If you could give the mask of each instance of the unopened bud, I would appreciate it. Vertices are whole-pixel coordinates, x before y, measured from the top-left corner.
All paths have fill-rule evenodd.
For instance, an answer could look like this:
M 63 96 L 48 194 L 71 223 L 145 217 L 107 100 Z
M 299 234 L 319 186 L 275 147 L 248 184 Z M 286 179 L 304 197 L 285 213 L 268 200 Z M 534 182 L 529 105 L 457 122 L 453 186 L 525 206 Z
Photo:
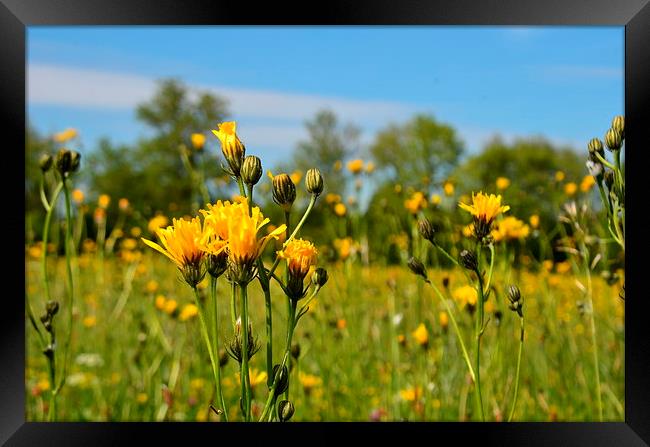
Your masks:
M 465 268 L 469 270 L 476 271 L 478 270 L 478 262 L 475 254 L 471 251 L 466 249 L 461 251 L 459 257 L 461 265 Z
M 284 393 L 287 389 L 289 385 L 289 372 L 286 364 L 278 374 L 279 366 L 281 365 L 277 364 L 273 368 L 273 376 L 277 382 L 275 389 L 274 394 L 277 397 Z
M 618 131 L 622 138 L 623 140 L 625 137 L 625 129 L 624 122 L 625 124 L 624 116 L 618 115 L 613 118 L 611 127 L 617 131 Z
M 312 276 L 312 283 L 318 287 L 322 287 L 327 283 L 328 279 L 328 273 L 326 269 L 322 268 L 317 268 L 314 272 Z
M 610 151 L 615 151 L 620 150 L 622 143 L 622 137 L 619 131 L 611 127 L 607 132 L 605 136 L 605 143 Z
M 604 149 L 603 144 L 601 140 L 597 138 L 593 138 L 589 141 L 588 146 L 588 150 L 590 154 L 594 156 L 594 160 L 596 160 L 597 159 L 594 154 L 600 154 L 603 158 L 604 156 Z
M 81 154 L 75 151 L 71 151 L 70 172 L 72 173 L 78 171 L 80 164 Z
M 307 171 L 305 179 L 305 184 L 308 192 L 313 195 L 318 196 L 322 193 L 324 186 L 323 178 L 320 171 L 316 168 L 312 168 Z
M 295 407 L 289 400 L 284 400 L 278 403 L 278 410 L 279 418 L 281 422 L 285 422 L 289 420 L 293 415 L 295 411 Z
M 56 167 L 59 172 L 62 176 L 66 174 L 70 171 L 71 163 L 71 152 L 66 149 L 60 149 L 57 155 L 56 160 Z
M 296 197 L 296 189 L 294 184 L 289 175 L 283 173 L 273 177 L 273 200 L 282 207 L 285 212 L 289 211 Z
M 40 168 L 43 172 L 44 173 L 50 170 L 53 164 L 53 159 L 51 155 L 47 154 L 44 154 L 40 157 L 39 162 L 39 166 Z
M 614 183 L 614 172 L 611 170 L 606 170 L 604 174 L 604 180 L 607 187 L 609 191 L 611 191 Z
M 434 230 L 433 226 L 427 218 L 423 218 L 418 221 L 418 229 L 420 234 L 424 239 L 434 243 L 435 230 Z
M 243 181 L 248 185 L 254 186 L 253 185 L 257 184 L 263 173 L 262 169 L 261 160 L 256 156 L 249 155 L 245 157 L 241 169 L 241 176 Z
M 408 261 L 407 265 L 408 265 L 409 269 L 415 274 L 424 278 L 425 279 L 427 279 L 427 275 L 425 267 L 423 263 L 418 259 L 414 257 L 411 257 Z

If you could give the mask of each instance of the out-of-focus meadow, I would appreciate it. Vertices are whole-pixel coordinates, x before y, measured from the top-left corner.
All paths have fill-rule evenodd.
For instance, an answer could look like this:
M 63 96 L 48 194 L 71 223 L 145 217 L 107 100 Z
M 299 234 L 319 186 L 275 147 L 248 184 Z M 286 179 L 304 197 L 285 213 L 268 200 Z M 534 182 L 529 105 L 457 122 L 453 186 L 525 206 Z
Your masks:
M 296 408 L 291 421 L 463 421 L 467 420 L 568 421 L 624 420 L 624 257 L 623 178 L 607 179 L 603 149 L 557 147 L 540 137 L 506 142 L 496 137 L 476 154 L 467 154 L 453 125 L 430 115 L 419 115 L 380 130 L 366 149 L 359 149 L 358 129 L 339 121 L 334 113 L 324 110 L 307 121 L 308 136 L 280 166 L 262 166 L 263 174 L 254 189 L 254 202 L 271 221 L 258 231 L 263 235 L 285 223 L 285 213 L 274 198 L 273 174 L 287 173 L 297 188 L 288 223 L 293 231 L 313 196 L 304 185 L 308 168 L 319 168 L 325 185 L 298 236 L 312 242 L 318 251 L 316 266 L 327 270 L 328 279 L 296 326 L 289 348 L 290 384 L 285 398 Z M 26 153 L 26 303 L 34 318 L 25 318 L 27 420 L 102 421 L 217 421 L 242 419 L 240 364 L 225 352 L 235 329 L 231 308 L 231 286 L 225 275 L 216 280 L 218 352 L 209 352 L 202 336 L 201 307 L 211 322 L 210 274 L 197 283 L 198 301 L 174 263 L 144 244 L 142 238 L 158 242 L 157 230 L 172 224 L 172 219 L 197 216 L 206 203 L 232 199 L 243 191 L 222 168 L 228 166 L 218 138 L 210 132 L 230 114 L 222 100 L 207 93 L 191 99 L 182 83 L 165 80 L 154 98 L 138 107 L 137 118 L 151 128 L 152 136 L 131 146 L 116 146 L 105 140 L 90 152 L 74 128 L 48 136 L 29 129 Z M 262 348 L 250 358 L 251 419 L 258 420 L 268 404 L 270 366 L 279 363 L 286 344 L 289 307 L 278 281 L 271 282 L 274 361 L 267 365 L 265 294 L 256 280 L 247 287 L 250 325 Z M 472 202 L 473 191 L 499 195 L 509 210 L 497 214 L 489 232 L 478 274 L 456 264 L 463 249 L 478 250 L 472 215 L 458 205 Z M 477 410 L 477 393 L 468 362 L 474 367 L 477 331 L 480 345 L 480 376 L 483 416 Z M 79 168 L 62 167 L 61 147 L 81 152 Z M 269 266 L 288 235 L 270 241 L 261 259 Z M 423 262 L 430 285 L 406 267 L 412 255 Z M 48 214 L 61 172 L 67 172 L 68 185 Z M 219 367 L 224 409 L 215 390 L 214 362 Z M 428 219 L 434 234 L 428 242 L 418 221 Z M 42 153 L 54 156 L 53 166 L 44 171 Z M 286 278 L 286 263 L 280 261 L 276 276 Z M 464 357 L 459 334 L 467 346 L 471 360 Z M 49 227 L 47 245 L 43 246 L 44 227 Z M 236 132 L 246 144 L 244 126 Z M 246 146 L 246 155 L 256 154 L 256 148 Z M 56 388 L 56 410 L 50 409 Z M 520 299 L 508 286 L 517 285 Z

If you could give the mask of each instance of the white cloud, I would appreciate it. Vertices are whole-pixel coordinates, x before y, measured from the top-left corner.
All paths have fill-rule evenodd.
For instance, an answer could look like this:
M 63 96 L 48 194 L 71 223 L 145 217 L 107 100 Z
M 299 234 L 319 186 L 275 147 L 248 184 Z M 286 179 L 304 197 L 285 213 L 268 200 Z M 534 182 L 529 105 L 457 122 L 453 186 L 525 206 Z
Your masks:
M 28 69 L 28 103 L 33 104 L 43 104 L 85 108 L 98 108 L 133 109 L 137 104 L 150 98 L 156 90 L 155 79 L 137 75 L 41 64 L 29 64 Z M 364 124 L 376 124 L 394 119 L 400 119 L 416 110 L 416 106 L 398 102 L 374 100 L 358 100 L 318 95 L 304 94 L 255 89 L 237 88 L 213 85 L 191 85 L 194 89 L 208 90 L 229 99 L 231 110 L 239 117 L 299 121 L 306 119 L 321 109 L 326 108 L 332 109 L 344 121 L 352 120 Z

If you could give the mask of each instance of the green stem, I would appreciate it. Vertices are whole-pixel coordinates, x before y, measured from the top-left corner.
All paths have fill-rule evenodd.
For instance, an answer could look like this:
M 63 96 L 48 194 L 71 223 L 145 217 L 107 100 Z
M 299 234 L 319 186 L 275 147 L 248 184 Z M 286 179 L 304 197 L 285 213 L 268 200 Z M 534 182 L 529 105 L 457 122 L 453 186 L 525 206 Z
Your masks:
M 581 245 L 581 250 L 583 254 L 587 279 L 587 293 L 589 302 L 590 314 L 590 322 L 591 338 L 593 349 L 593 356 L 596 384 L 596 388 L 598 411 L 599 421 L 603 422 L 603 412 L 599 364 L 598 346 L 597 342 L 596 333 L 595 320 L 594 316 L 595 312 L 592 295 L 593 296 L 591 275 L 589 261 L 589 254 L 586 246 L 583 241 Z
M 237 318 L 236 307 L 236 296 L 237 286 L 235 282 L 232 282 L 231 289 L 231 297 L 230 306 L 231 314 L 231 318 L 233 329 L 234 331 L 236 328 L 236 322 Z
M 219 359 L 218 334 L 218 312 L 217 289 L 217 278 L 210 276 L 210 295 L 213 307 L 212 318 L 212 325 L 213 333 L 212 342 L 213 354 L 216 365 L 216 392 L 220 402 L 221 408 L 223 412 L 225 421 L 228 422 L 227 410 L 222 392 L 221 381 L 221 377 Z
M 198 290 L 196 286 L 192 287 L 194 293 L 195 301 L 198 311 L 200 323 L 201 333 L 208 352 L 212 368 L 216 389 L 219 390 L 219 386 L 220 380 L 218 363 L 214 355 L 214 351 L 211 344 L 205 319 L 205 315 Z M 225 407 L 222 408 L 225 416 Z
M 478 279 L 478 297 L 477 308 L 478 310 L 475 327 L 475 365 L 476 380 L 475 384 L 476 402 L 478 413 L 482 421 L 485 421 L 482 400 L 480 377 L 480 347 L 483 328 L 483 309 L 484 305 L 483 282 L 480 266 L 481 266 L 481 246 L 478 242 L 476 251 L 477 255 L 477 263 L 479 267 L 477 268 L 476 272 Z
M 522 354 L 524 341 L 524 319 L 523 314 L 520 317 L 520 340 L 518 354 L 516 373 L 515 387 L 513 401 L 510 413 L 508 418 L 508 422 L 511 422 L 514 415 L 515 410 L 518 396 L 519 383 L 520 375 L 520 370 Z
M 251 391 L 250 386 L 248 348 L 248 331 L 247 286 L 246 284 L 240 284 L 240 308 L 242 335 L 242 360 L 240 373 L 241 389 L 241 395 L 243 403 L 244 413 L 244 419 L 246 422 L 250 421 Z
M 489 296 L 492 278 L 495 256 L 495 249 L 493 244 L 490 244 L 489 247 L 491 255 L 490 264 L 487 283 L 484 289 L 484 296 L 487 297 Z

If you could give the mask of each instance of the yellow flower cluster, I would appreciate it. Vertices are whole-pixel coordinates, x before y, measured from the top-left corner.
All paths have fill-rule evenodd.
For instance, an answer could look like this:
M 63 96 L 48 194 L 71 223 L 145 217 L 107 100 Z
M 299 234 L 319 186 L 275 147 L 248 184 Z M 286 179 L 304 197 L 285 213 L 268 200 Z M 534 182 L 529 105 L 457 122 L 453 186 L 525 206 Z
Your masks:
M 404 201 L 404 206 L 410 213 L 414 215 L 427 207 L 428 203 L 427 199 L 424 193 L 417 191 L 412 194 L 410 198 Z
M 529 226 L 522 221 L 513 216 L 508 216 L 496 222 L 491 234 L 495 241 L 497 242 L 505 240 L 506 241 L 521 239 L 528 237 L 530 230 Z
M 292 239 L 282 250 L 277 252 L 278 256 L 282 259 L 287 260 L 289 272 L 294 276 L 304 278 L 309 272 L 309 271 L 316 263 L 318 251 L 311 242 L 301 239 Z
M 477 290 L 473 287 L 469 285 L 465 285 L 455 289 L 452 294 L 453 297 L 463 308 L 468 305 L 475 306 L 478 300 L 478 294 Z

